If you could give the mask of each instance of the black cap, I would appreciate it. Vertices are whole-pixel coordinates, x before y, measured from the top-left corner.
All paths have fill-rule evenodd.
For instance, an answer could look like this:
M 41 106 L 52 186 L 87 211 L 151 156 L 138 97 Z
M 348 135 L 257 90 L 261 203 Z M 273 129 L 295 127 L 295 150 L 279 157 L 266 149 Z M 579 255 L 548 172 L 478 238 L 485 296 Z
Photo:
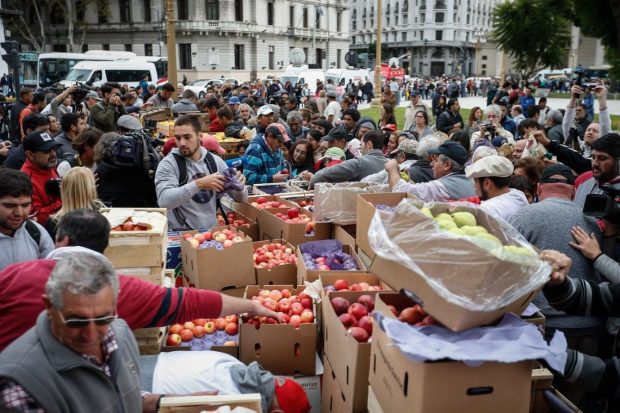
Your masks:
M 36 131 L 29 134 L 24 138 L 23 145 L 23 150 L 38 151 L 46 152 L 58 147 L 63 145 L 57 142 L 50 136 L 48 132 L 42 131 Z
M 434 149 L 429 149 L 427 154 L 441 154 L 449 158 L 460 165 L 464 165 L 467 161 L 468 157 L 466 149 L 462 145 L 457 142 L 448 140 L 443 143 L 438 147 Z
M 347 135 L 344 129 L 339 127 L 335 127 L 337 128 L 334 128 L 326 135 L 320 140 L 323 140 L 329 142 L 336 140 L 346 140 L 347 136 Z
M 541 177 L 539 183 L 563 183 L 571 185 L 574 185 L 575 181 L 575 177 L 570 168 L 563 164 L 559 163 L 546 167 L 542 172 Z M 559 178 L 561 177 L 565 179 Z

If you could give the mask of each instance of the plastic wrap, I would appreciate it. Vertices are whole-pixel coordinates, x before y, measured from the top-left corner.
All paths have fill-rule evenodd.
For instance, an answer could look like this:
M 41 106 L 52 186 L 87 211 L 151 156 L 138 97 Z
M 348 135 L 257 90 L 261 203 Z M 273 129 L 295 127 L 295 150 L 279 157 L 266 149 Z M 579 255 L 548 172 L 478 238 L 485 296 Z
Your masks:
M 321 257 L 325 257 L 325 264 L 329 266 L 331 270 L 350 271 L 358 270 L 355 260 L 348 254 L 344 253 L 342 248 L 343 244 L 337 240 L 320 240 L 305 243 L 300 245 L 299 248 L 306 266 L 310 270 L 319 270 L 318 266 L 315 261 L 315 258 Z
M 240 183 L 236 175 L 237 171 L 235 168 L 230 167 L 222 171 L 222 175 L 226 178 L 224 185 L 224 189 L 216 194 L 219 199 L 232 191 L 240 191 L 244 189 L 244 185 Z
M 405 199 L 398 204 L 393 213 L 379 210 L 375 214 L 369 227 L 368 236 L 370 245 L 377 255 L 386 260 L 394 261 L 421 276 L 437 294 L 447 301 L 471 311 L 494 311 L 512 303 L 520 297 L 541 287 L 548 279 L 551 272 L 550 266 L 539 259 L 535 250 L 514 228 L 504 221 L 486 213 L 471 203 L 432 203 L 424 204 L 419 200 Z M 418 207 L 427 206 L 435 216 L 443 212 L 453 213 L 459 211 L 471 212 L 476 218 L 477 225 L 482 226 L 499 239 L 504 246 L 511 245 L 527 249 L 528 255 L 507 251 L 494 241 L 467 235 L 458 235 L 440 229 L 437 221 L 424 215 Z
M 313 213 L 315 222 L 330 222 L 342 225 L 356 224 L 357 212 L 357 195 L 360 194 L 386 192 L 390 192 L 389 185 L 375 185 L 367 183 L 358 182 L 334 183 L 317 183 L 314 188 L 314 209 Z

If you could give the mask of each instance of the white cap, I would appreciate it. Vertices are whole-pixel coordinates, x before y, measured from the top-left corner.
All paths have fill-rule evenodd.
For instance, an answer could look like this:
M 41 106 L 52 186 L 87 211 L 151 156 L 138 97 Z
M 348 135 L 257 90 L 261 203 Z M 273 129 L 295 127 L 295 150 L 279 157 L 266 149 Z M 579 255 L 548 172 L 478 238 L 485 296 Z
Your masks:
M 513 174 L 514 168 L 512 162 L 503 156 L 495 155 L 490 155 L 480 159 L 471 165 L 466 167 L 465 172 L 467 177 L 471 178 L 494 177 L 507 177 Z
M 270 114 L 274 113 L 274 112 L 271 107 L 267 105 L 262 105 L 257 111 L 257 116 L 269 115 Z

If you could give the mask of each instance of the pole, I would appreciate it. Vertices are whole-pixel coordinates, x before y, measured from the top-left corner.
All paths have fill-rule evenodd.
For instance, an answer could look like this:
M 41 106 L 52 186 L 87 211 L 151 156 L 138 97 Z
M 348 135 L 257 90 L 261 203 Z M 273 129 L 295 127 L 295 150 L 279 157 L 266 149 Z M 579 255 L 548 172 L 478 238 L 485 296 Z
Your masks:
M 382 44 L 382 0 L 377 0 L 377 20 L 376 41 L 375 64 L 374 94 L 374 98 L 372 104 L 375 106 L 379 106 L 380 104 L 382 94 L 381 83 L 381 64 L 382 58 L 381 54 Z
M 175 91 L 173 94 L 173 99 L 176 99 L 177 70 L 176 59 L 176 29 L 174 16 L 175 12 L 175 0 L 166 0 L 167 37 L 167 45 L 168 63 L 167 67 L 168 71 L 168 83 L 171 83 L 175 87 Z

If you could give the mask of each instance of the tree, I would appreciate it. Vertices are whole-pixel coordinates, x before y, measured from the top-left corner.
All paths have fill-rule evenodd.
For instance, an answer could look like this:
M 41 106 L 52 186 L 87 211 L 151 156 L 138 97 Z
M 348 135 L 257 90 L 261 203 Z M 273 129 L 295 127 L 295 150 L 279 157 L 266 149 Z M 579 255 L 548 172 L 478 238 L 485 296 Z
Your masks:
M 565 64 L 563 57 L 570 42 L 570 23 L 564 14 L 555 12 L 547 0 L 516 0 L 512 2 L 505 2 L 496 6 L 493 15 L 493 31 L 491 36 L 497 43 L 500 50 L 508 54 L 514 61 L 522 77 L 526 79 L 538 71 L 546 67 L 561 67 Z

